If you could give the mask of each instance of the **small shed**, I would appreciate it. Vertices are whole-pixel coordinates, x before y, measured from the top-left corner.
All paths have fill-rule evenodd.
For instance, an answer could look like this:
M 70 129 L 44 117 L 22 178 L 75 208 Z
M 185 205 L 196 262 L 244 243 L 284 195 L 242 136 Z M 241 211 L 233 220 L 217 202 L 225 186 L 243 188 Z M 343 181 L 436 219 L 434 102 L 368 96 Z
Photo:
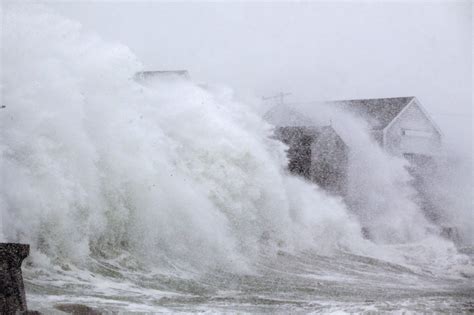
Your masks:
M 331 193 L 343 196 L 347 193 L 347 179 L 348 157 L 349 149 L 342 139 L 331 126 L 318 126 L 309 118 L 298 111 L 290 107 L 282 105 L 278 105 L 265 114 L 264 119 L 275 126 L 275 138 L 285 143 L 288 147 L 287 153 L 288 159 L 288 170 L 292 173 L 302 177 L 317 184 L 322 188 Z

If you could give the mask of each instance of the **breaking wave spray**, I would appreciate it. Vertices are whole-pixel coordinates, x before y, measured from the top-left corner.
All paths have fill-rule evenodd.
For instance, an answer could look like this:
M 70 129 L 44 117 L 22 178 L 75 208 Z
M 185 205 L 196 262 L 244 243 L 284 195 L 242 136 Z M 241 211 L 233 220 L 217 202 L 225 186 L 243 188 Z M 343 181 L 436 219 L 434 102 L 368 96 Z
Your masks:
M 262 252 L 313 250 L 321 255 L 341 251 L 386 257 L 384 241 L 425 244 L 430 252 L 452 258 L 455 253 L 454 245 L 429 233 L 430 226 L 405 198 L 391 190 L 382 203 L 374 201 L 375 195 L 365 196 L 365 215 L 357 216 L 348 211 L 341 200 L 327 195 L 317 187 L 287 174 L 285 147 L 271 138 L 272 130 L 250 106 L 238 101 L 228 88 L 202 88 L 185 80 L 155 81 L 140 85 L 132 78 L 143 67 L 127 47 L 106 43 L 96 36 L 83 33 L 79 24 L 62 18 L 39 6 L 10 6 L 3 11 L 1 92 L 2 96 L 0 147 L 1 160 L 0 237 L 2 241 L 26 242 L 32 244 L 31 263 L 42 268 L 60 265 L 86 266 L 91 258 L 112 259 L 126 254 L 156 266 L 194 270 L 221 268 L 228 270 L 247 270 Z M 380 170 L 384 167 L 393 183 L 399 180 L 400 161 L 389 161 L 369 143 L 366 148 Z M 377 213 L 374 226 L 384 223 L 377 231 L 381 244 L 377 245 L 361 237 L 361 227 L 372 213 Z M 384 174 L 365 173 L 360 185 L 386 185 Z M 395 219 L 394 209 L 403 209 L 404 216 L 398 221 L 383 222 L 384 215 Z M 398 163 L 396 169 L 382 165 L 381 159 L 391 164 Z M 368 141 L 362 132 L 358 141 Z M 410 228 L 417 233 L 406 233 Z

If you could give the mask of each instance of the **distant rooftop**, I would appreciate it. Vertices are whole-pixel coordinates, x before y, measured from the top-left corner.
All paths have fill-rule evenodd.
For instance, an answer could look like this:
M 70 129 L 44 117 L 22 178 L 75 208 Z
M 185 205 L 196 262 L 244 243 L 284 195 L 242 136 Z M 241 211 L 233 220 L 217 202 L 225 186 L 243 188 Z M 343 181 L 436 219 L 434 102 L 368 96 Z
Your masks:
M 190 78 L 189 74 L 187 70 L 175 70 L 165 71 L 159 70 L 161 71 L 144 71 L 136 73 L 135 78 L 140 81 L 142 80 L 146 80 L 156 78 L 180 78 L 188 80 Z

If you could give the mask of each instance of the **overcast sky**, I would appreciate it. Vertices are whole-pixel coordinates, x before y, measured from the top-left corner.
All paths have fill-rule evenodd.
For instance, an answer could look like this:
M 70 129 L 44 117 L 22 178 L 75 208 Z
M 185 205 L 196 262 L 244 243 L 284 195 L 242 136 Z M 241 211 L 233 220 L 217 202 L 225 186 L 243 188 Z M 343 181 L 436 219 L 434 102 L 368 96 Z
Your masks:
M 287 100 L 322 100 L 403 96 L 416 96 L 443 128 L 448 137 L 467 135 L 470 140 L 466 145 L 472 145 L 472 9 L 470 1 L 422 1 L 390 2 L 384 1 L 346 2 L 253 2 L 225 3 L 137 1 L 114 2 L 94 1 L 55 1 L 47 4 L 64 15 L 80 21 L 88 31 L 94 31 L 107 40 L 117 41 L 129 46 L 149 70 L 188 69 L 194 81 L 225 84 L 243 93 L 267 96 L 282 91 L 293 93 Z

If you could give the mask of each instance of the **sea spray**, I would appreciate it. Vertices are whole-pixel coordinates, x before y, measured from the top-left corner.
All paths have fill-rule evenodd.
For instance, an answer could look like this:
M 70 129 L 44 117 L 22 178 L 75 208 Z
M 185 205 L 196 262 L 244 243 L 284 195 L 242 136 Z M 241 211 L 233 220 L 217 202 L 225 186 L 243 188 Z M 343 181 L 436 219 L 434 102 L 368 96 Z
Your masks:
M 371 136 L 369 129 L 365 122 L 355 114 L 341 109 L 332 103 L 324 102 L 288 104 L 285 109 L 281 109 L 282 113 L 274 114 L 285 117 L 284 111 L 293 111 L 301 113 L 315 125 L 324 126 L 330 124 L 348 147 L 347 193 L 344 197 L 345 201 L 352 213 L 356 214 L 368 237 L 380 244 L 415 242 L 423 239 L 431 234 L 436 233 L 436 227 L 427 220 L 415 199 L 416 191 L 411 184 L 412 178 L 407 169 L 409 163 L 402 157 L 392 155 L 381 148 Z
M 51 301 L 87 301 L 92 304 L 109 305 L 113 300 L 117 309 L 157 311 L 165 303 L 196 307 L 195 295 L 230 304 L 300 303 L 305 299 L 313 309 L 315 299 L 329 300 L 352 295 L 366 299 L 387 292 L 387 285 L 399 285 L 401 291 L 415 287 L 423 292 L 443 277 L 454 277 L 458 282 L 469 271 L 466 256 L 458 255 L 453 244 L 430 232 L 430 226 L 409 199 L 411 191 L 405 187 L 407 176 L 403 171 L 404 161 L 389 158 L 373 146 L 363 128 L 339 129 L 352 141 L 366 145 L 373 158 L 364 162 L 364 151 L 359 152 L 359 170 L 370 164 L 383 173 L 364 172 L 359 180 L 360 205 L 354 213 L 347 209 L 342 199 L 329 196 L 315 185 L 288 174 L 285 147 L 271 137 L 273 130 L 252 107 L 238 101 L 229 89 L 210 87 L 204 88 L 183 80 L 153 80 L 140 84 L 133 77 L 144 68 L 130 50 L 122 45 L 106 43 L 96 36 L 83 32 L 80 25 L 60 17 L 40 6 L 7 4 L 3 12 L 1 92 L 5 108 L 0 110 L 1 189 L 0 194 L 0 240 L 28 242 L 33 247 L 25 279 L 38 306 Z M 362 238 L 361 227 L 371 228 L 375 242 Z M 45 303 L 45 295 L 55 296 Z M 363 288 L 356 294 L 351 287 Z
M 245 262 L 258 253 L 262 245 L 297 249 L 322 244 L 333 249 L 362 241 L 358 224 L 352 220 L 342 204 L 332 200 L 321 191 L 286 174 L 284 146 L 270 138 L 271 130 L 249 107 L 238 102 L 228 93 L 212 93 L 187 81 L 137 83 L 132 77 L 141 69 L 139 62 L 125 46 L 105 44 L 95 36 L 81 33 L 78 25 L 63 19 L 40 7 L 7 8 L 2 41 L 4 45 L 4 68 L 2 73 L 3 101 L 9 106 L 2 113 L 2 149 L 4 189 L 1 194 L 2 214 L 2 233 L 5 239 L 32 243 L 35 252 L 51 259 L 79 263 L 94 253 L 107 256 L 124 251 L 162 265 L 179 263 L 198 268 L 212 265 Z

